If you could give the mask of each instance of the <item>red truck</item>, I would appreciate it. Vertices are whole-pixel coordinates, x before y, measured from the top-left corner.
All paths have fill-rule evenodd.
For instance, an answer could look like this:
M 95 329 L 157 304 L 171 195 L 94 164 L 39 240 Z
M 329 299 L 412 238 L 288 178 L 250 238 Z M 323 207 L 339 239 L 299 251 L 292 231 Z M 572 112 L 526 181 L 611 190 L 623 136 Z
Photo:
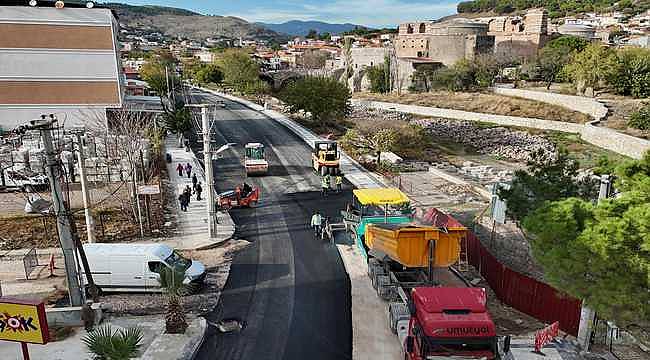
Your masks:
M 484 289 L 478 288 L 430 287 L 417 287 L 412 289 L 408 303 L 409 313 L 408 325 L 402 320 L 402 327 L 406 325 L 407 329 L 399 329 L 400 325 L 398 321 L 398 334 L 403 341 L 406 360 L 428 360 L 451 357 L 481 359 L 500 359 L 500 354 L 495 326 L 486 309 L 486 295 Z M 505 338 L 503 351 L 507 353 L 509 345 L 509 339 Z M 406 336 L 402 339 L 404 332 Z

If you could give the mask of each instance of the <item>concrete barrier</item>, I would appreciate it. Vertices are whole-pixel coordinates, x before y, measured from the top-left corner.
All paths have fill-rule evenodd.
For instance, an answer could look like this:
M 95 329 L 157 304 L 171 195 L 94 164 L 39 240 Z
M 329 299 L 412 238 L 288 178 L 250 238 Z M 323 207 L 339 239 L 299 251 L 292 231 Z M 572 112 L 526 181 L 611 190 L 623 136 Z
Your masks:
M 162 334 L 155 338 L 145 352 L 139 359 L 142 360 L 191 360 L 195 358 L 200 347 L 204 340 L 207 327 L 207 323 L 205 318 L 198 318 L 190 323 L 184 334 Z
M 76 307 L 72 307 L 52 308 L 46 309 L 46 315 L 48 326 L 51 327 L 57 326 L 64 327 L 80 327 L 85 325 L 82 315 L 82 309 L 81 305 Z M 90 308 L 93 313 L 93 324 L 98 324 L 101 322 L 103 315 L 102 307 L 101 303 L 93 303 Z

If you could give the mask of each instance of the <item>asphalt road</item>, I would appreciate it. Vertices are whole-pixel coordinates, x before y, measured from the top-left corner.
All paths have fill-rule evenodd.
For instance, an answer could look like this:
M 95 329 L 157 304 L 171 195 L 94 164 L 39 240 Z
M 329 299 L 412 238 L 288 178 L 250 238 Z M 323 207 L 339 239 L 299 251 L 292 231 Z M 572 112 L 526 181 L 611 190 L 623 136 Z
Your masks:
M 335 217 L 350 198 L 350 186 L 346 184 L 344 193 L 322 199 L 319 192 L 320 180 L 310 167 L 310 148 L 287 129 L 262 115 L 243 106 L 206 93 L 192 92 L 192 103 L 224 101 L 228 107 L 216 110 L 214 138 L 218 144 L 233 142 L 239 145 L 222 153 L 222 158 L 214 162 L 216 184 L 219 191 L 228 190 L 245 180 L 250 184 L 261 189 L 261 200 L 257 207 L 250 209 L 235 209 L 230 212 L 237 226 L 236 236 L 252 242 L 250 246 L 235 256 L 229 277 L 217 307 L 207 318 L 213 321 L 233 318 L 245 322 L 245 328 L 239 333 L 221 334 L 212 327 L 196 358 L 201 360 L 274 359 L 350 359 L 352 342 L 350 283 L 336 247 L 315 239 L 309 227 L 309 220 L 314 210 L 318 209 L 327 216 Z M 244 145 L 249 142 L 262 142 L 265 146 L 270 170 L 268 175 L 246 179 L 243 165 Z

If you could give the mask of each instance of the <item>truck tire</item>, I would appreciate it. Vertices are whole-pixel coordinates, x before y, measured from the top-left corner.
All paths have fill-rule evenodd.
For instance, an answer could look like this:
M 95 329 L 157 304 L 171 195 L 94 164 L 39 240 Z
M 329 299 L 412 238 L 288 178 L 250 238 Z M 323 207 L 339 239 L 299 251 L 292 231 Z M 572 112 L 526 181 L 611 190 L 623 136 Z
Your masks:
M 398 321 L 408 319 L 410 318 L 407 306 L 401 301 L 399 302 L 390 302 L 388 306 L 389 317 L 389 326 L 391 330 L 394 334 L 397 334 Z
M 390 280 L 389 276 L 385 275 L 378 275 L 376 276 L 377 288 L 377 293 L 381 298 L 385 300 L 389 300 L 390 298 L 391 293 Z

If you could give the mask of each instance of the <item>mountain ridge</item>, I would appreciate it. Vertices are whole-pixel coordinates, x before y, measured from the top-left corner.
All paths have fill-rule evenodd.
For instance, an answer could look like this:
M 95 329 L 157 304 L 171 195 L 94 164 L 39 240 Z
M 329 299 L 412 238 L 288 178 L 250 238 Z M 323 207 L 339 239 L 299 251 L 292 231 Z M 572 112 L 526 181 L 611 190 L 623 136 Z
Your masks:
M 301 20 L 292 20 L 281 23 L 271 23 L 257 22 L 255 24 L 279 33 L 295 36 L 306 36 L 310 30 L 315 30 L 319 33 L 341 34 L 341 33 L 353 30 L 356 28 L 368 28 L 368 27 L 361 25 L 349 23 L 331 23 L 314 20 L 309 20 L 305 21 Z

